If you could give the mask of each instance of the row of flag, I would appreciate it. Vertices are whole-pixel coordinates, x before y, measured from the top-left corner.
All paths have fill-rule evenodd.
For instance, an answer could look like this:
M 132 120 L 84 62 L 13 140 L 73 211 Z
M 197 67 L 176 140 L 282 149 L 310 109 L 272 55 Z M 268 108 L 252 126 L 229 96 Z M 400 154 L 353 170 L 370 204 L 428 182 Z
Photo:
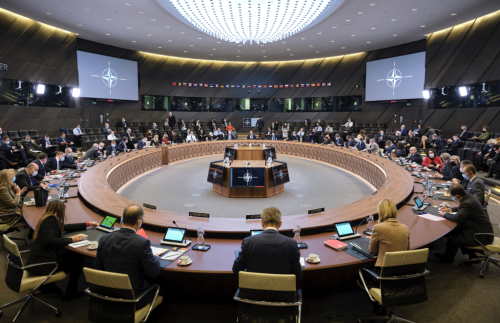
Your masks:
M 216 84 L 196 83 L 192 83 L 172 82 L 172 86 L 183 86 L 194 87 L 227 88 L 259 88 L 257 89 L 264 88 L 272 88 L 276 89 L 281 88 L 289 88 L 310 87 L 320 87 L 331 86 L 331 83 L 318 83 L 296 84 L 291 84 L 269 85 L 230 85 Z

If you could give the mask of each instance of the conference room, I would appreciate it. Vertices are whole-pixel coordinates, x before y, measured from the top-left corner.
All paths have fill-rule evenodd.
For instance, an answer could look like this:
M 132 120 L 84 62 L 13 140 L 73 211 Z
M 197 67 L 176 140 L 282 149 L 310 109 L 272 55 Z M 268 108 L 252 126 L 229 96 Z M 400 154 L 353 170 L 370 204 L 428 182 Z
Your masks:
M 311 0 L 142 0 L 106 1 L 78 0 L 0 1 L 0 221 L 0 321 L 25 322 L 325 322 L 497 322 L 500 312 L 495 303 L 500 274 L 500 3 L 494 0 L 417 0 L 411 1 Z

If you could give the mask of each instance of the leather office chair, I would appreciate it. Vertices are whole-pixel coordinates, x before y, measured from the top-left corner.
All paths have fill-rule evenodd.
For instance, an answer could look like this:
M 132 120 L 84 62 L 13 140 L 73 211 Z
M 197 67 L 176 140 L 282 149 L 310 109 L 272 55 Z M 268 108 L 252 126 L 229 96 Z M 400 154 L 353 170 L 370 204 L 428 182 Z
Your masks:
M 300 323 L 301 319 L 302 291 L 296 288 L 296 276 L 292 274 L 285 275 L 257 273 L 242 271 L 239 272 L 239 289 L 237 290 L 233 299 L 239 302 L 238 315 L 237 321 L 240 323 L 251 322 L 267 323 L 268 322 L 289 322 Z
M 7 214 L 0 214 L 0 222 L 7 222 L 8 220 L 8 223 L 0 223 L 0 234 L 1 246 L 3 249 L 4 245 L 3 236 L 11 232 L 19 230 L 18 229 L 18 228 L 26 226 L 25 222 L 19 221 L 22 219 L 22 215 L 19 215 L 15 213 L 9 213 Z M 24 241 L 24 245 L 28 244 L 27 243 L 26 239 L 22 238 L 18 238 L 12 237 L 9 239 L 14 240 L 19 240 Z
M 372 302 L 377 302 L 382 306 L 390 308 L 390 313 L 386 316 L 373 316 L 360 318 L 359 322 L 377 321 L 392 322 L 399 322 L 401 321 L 413 323 L 410 321 L 397 317 L 393 309 L 394 306 L 409 305 L 427 301 L 427 296 L 425 280 L 425 275 L 431 273 L 425 268 L 427 261 L 428 253 L 429 249 L 424 249 L 396 252 L 389 252 L 385 254 L 383 264 L 379 275 L 369 269 L 363 268 L 358 271 L 363 285 Z M 376 279 L 379 285 L 378 287 L 368 288 L 364 278 L 370 276 L 371 280 Z
M 84 274 L 89 287 L 85 291 L 90 297 L 89 311 L 88 320 L 95 323 L 133 323 L 146 322 L 152 310 L 162 303 L 163 299 L 162 296 L 157 296 L 160 288 L 157 284 L 152 286 L 141 295 L 135 296 L 128 275 L 96 270 L 88 268 L 83 268 Z M 136 307 L 137 302 L 151 290 L 156 290 L 155 295 L 152 302 L 142 308 L 138 309 Z
M 500 259 L 492 258 L 491 256 L 497 253 L 500 253 L 500 237 L 498 237 L 498 234 L 490 233 L 475 233 L 474 238 L 480 246 L 472 247 L 468 247 L 468 249 L 476 250 L 484 252 L 484 256 L 480 255 L 479 259 L 465 259 L 460 261 L 459 264 L 462 268 L 465 263 L 473 263 L 478 261 L 484 262 L 479 272 L 479 277 L 484 278 L 483 272 L 489 269 L 489 265 L 490 263 L 500 268 Z M 492 243 L 487 245 L 483 245 L 476 237 L 482 235 L 490 235 L 495 237 Z M 485 205 L 487 202 L 485 198 Z
M 3 237 L 8 253 L 7 257 L 8 261 L 8 266 L 5 281 L 8 288 L 18 293 L 28 291 L 28 294 L 17 300 L 0 306 L 0 310 L 25 301 L 23 305 L 14 318 L 13 322 L 15 322 L 19 316 L 28 305 L 30 302 L 35 300 L 48 307 L 52 308 L 55 312 L 55 317 L 59 317 L 63 314 L 59 310 L 33 294 L 39 291 L 42 285 L 56 282 L 66 278 L 64 271 L 57 271 L 58 266 L 56 262 L 49 262 L 38 264 L 29 265 L 25 266 L 21 257 L 21 253 L 29 252 L 29 250 L 19 251 L 18 246 L 10 239 L 5 234 Z M 49 275 L 45 276 L 39 276 L 28 273 L 25 269 L 28 268 L 37 267 L 38 266 L 53 266 L 53 269 Z M 2 314 L 0 311 L 0 317 Z

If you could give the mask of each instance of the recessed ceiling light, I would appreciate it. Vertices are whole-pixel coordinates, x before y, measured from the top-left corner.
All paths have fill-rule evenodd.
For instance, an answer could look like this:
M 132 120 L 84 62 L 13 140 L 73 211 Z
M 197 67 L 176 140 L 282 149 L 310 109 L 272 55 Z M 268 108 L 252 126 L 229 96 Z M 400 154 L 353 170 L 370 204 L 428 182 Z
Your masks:
M 213 54 L 210 54 L 210 56 L 213 56 Z
M 235 57 L 239 57 L 241 56 L 237 56 Z
M 131 5 L 131 3 L 126 3 L 126 5 Z
M 457 15 L 457 13 L 453 13 L 450 15 L 455 16 Z
M 331 42 L 336 42 L 333 40 L 331 40 Z
M 153 34 L 147 34 L 147 36 L 151 36 Z
M 375 6 L 377 4 L 373 3 L 371 4 L 369 5 L 371 6 Z
M 375 27 L 370 28 L 373 30 L 374 30 L 377 28 Z
M 190 45 L 190 47 L 193 47 L 195 45 Z
M 222 42 L 218 42 L 216 43 L 220 43 Z
M 316 51 L 316 53 L 319 53 L 319 51 Z
M 169 28 L 169 26 L 165 26 L 165 28 Z
M 268 56 L 263 56 L 265 58 Z
M 106 36 L 110 36 L 109 32 L 108 34 L 107 32 Z
M 424 25 L 419 26 L 422 27 L 422 28 L 426 26 Z
M 184 51 L 184 53 L 187 53 L 187 51 Z
M 412 9 L 412 11 L 417 11 L 419 9 Z
M 337 28 L 337 26 L 333 26 L 332 28 Z
M 349 19 L 347 20 L 346 21 L 346 22 L 350 22 L 352 20 Z
M 46 12 L 47 15 L 51 15 L 51 13 L 50 12 Z
M 318 32 L 319 35 L 323 34 L 321 33 L 323 32 Z
M 83 26 L 81 24 L 77 24 L 78 28 L 79 27 Z
M 143 14 L 143 12 L 142 11 L 138 11 L 139 14 Z
M 290 49 L 291 48 L 287 48 L 288 52 Z
M 110 21 L 112 19 L 110 18 L 106 18 L 107 21 Z
M 309 45 L 309 47 L 313 47 L 313 45 Z
M 157 48 L 161 49 L 163 47 L 160 46 Z
M 262 52 L 266 52 L 264 49 Z
M 135 43 L 136 43 L 135 39 L 134 41 L 131 41 Z
M 168 40 L 168 42 L 172 42 L 172 40 Z
M 80 33 L 76 33 L 74 34 L 78 36 L 79 34 Z
M 354 34 L 350 36 L 354 37 L 356 35 Z
M 369 44 L 372 42 L 367 42 Z
M 391 19 L 391 21 L 395 22 L 396 21 L 398 20 L 396 19 Z
M 282 44 L 286 44 L 286 42 L 282 42 Z
M 131 29 L 133 27 L 127 27 L 127 29 Z
M 397 36 L 397 34 L 393 34 L 393 36 Z
M 305 38 L 301 38 L 301 40 L 305 40 Z
M 180 32 L 180 34 L 185 34 L 185 32 Z
M 364 13 L 362 12 L 358 12 L 359 15 L 360 13 L 360 15 Z
M 236 51 L 239 52 L 241 52 L 241 50 Z
M 216 50 L 216 48 L 213 48 L 213 50 Z
M 150 20 L 153 21 L 153 22 L 157 20 L 153 18 Z
M 342 47 L 342 49 L 345 49 L 345 47 Z
M 201 40 L 201 38 L 196 38 L 199 40 Z
M 241 47 L 243 45 L 239 44 L 241 45 L 237 45 Z
M 85 10 L 90 10 L 90 8 L 85 8 Z
M 293 54 L 290 54 L 290 56 L 293 56 Z
M 262 43 L 261 47 L 265 46 L 263 45 Z

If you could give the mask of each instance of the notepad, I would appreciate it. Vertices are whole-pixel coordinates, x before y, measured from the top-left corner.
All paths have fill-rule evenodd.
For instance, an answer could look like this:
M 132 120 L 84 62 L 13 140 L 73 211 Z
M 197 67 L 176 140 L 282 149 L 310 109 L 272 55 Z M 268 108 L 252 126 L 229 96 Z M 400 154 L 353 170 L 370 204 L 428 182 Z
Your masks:
M 152 253 L 159 256 L 165 253 L 166 252 L 170 250 L 168 249 L 155 247 L 151 246 Z
M 432 221 L 441 221 L 446 220 L 445 218 L 441 217 L 426 213 L 427 214 L 416 214 L 420 217 L 431 220 Z

